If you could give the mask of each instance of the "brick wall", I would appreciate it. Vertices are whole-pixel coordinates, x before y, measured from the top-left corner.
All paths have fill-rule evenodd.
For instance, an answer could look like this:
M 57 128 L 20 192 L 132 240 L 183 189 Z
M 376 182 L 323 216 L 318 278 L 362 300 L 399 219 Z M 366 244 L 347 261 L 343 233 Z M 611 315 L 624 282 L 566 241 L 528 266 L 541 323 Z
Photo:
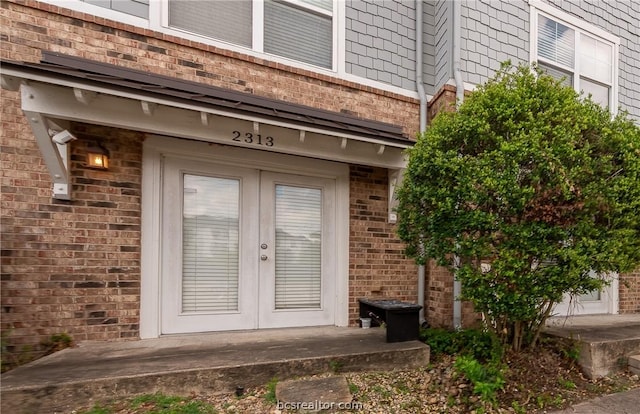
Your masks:
M 80 139 L 71 143 L 73 200 L 68 202 L 51 200 L 51 181 L 31 131 L 20 109 L 19 93 L 1 90 L 2 129 L 0 133 L 2 179 L 2 332 L 8 339 L 9 351 L 21 352 L 56 333 L 67 332 L 76 340 L 120 340 L 138 337 L 140 281 L 140 180 L 142 133 L 80 124 L 73 125 L 73 131 Z M 413 99 L 334 78 L 103 19 L 32 1 L 3 1 L 0 5 L 0 53 L 3 59 L 33 62 L 39 61 L 43 49 L 284 100 L 401 125 L 410 137 L 418 130 L 418 102 Z M 387 222 L 387 170 L 356 167 L 352 180 L 352 224 L 352 277 L 350 319 L 356 319 L 355 297 L 370 295 L 370 284 L 381 285 L 383 294 L 415 301 L 416 271 L 411 262 L 402 257 L 402 247 Z M 87 169 L 84 164 L 85 150 L 97 138 L 111 153 L 111 164 L 108 172 Z M 378 242 L 372 240 L 378 237 L 389 238 Z
M 9 1 L 0 2 L 0 53 L 3 59 L 32 62 L 41 60 L 41 50 L 47 50 L 189 80 L 333 111 L 341 112 L 402 126 L 407 136 L 414 137 L 418 129 L 418 100 L 321 74 L 280 64 L 149 30 L 136 27 L 30 0 L 24 0 L 24 5 Z
M 619 312 L 625 314 L 636 313 L 640 313 L 640 267 L 633 272 L 620 275 L 619 284 Z
M 7 351 L 28 359 L 30 350 L 37 354 L 39 342 L 59 333 L 68 333 L 75 341 L 134 338 L 138 336 L 140 284 L 140 190 L 142 137 L 137 133 L 87 125 L 74 125 L 72 130 L 79 139 L 71 143 L 71 170 L 73 190 L 73 201 L 51 200 L 51 180 L 20 108 L 17 93 L 2 91 L 2 130 L 0 134 L 2 153 L 2 279 L 1 283 L 2 313 L 2 331 L 9 346 Z M 98 139 L 112 153 L 109 171 L 92 170 L 85 166 L 86 148 Z
M 349 319 L 352 326 L 358 321 L 358 304 L 357 299 L 361 297 L 398 299 L 413 302 L 417 302 L 417 267 L 413 261 L 404 256 L 404 244 L 396 237 L 395 224 L 388 223 L 388 174 L 387 169 L 361 166 L 350 166 L 350 242 L 349 283 Z

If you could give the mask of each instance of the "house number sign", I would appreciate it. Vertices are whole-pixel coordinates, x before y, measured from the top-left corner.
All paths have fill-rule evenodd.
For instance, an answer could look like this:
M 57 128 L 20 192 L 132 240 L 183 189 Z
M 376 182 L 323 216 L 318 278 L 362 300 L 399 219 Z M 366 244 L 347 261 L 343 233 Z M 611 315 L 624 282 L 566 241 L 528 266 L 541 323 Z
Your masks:
M 249 132 L 244 133 L 237 130 L 232 132 L 232 140 L 236 142 L 243 142 L 248 144 L 261 145 L 265 146 L 270 147 L 274 146 L 274 138 L 270 136 L 263 137 L 261 134 L 256 134 Z

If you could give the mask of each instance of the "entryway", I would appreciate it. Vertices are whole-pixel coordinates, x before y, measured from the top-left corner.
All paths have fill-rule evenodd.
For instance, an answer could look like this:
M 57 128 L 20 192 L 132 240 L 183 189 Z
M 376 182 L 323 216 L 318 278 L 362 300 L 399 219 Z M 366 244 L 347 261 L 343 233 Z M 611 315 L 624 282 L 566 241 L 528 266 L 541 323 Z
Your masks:
M 330 178 L 282 173 L 213 162 L 195 161 L 177 157 L 165 157 L 163 164 L 162 229 L 161 334 L 281 327 L 333 325 L 335 317 L 335 235 L 336 181 Z

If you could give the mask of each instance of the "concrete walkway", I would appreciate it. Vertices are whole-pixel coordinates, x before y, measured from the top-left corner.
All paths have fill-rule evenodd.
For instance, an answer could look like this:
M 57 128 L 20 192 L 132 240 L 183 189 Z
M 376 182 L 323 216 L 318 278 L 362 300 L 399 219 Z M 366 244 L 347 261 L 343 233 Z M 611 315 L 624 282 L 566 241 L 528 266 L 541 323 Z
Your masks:
M 78 347 L 66 349 L 3 374 L 0 388 L 2 412 L 14 414 L 67 412 L 80 404 L 102 402 L 110 399 L 157 392 L 177 394 L 231 392 L 238 387 L 252 387 L 264 385 L 275 376 L 280 380 L 329 372 L 406 369 L 427 365 L 429 361 L 429 347 L 418 341 L 386 343 L 384 329 L 316 327 L 175 336 L 140 341 L 83 343 Z
M 580 345 L 580 357 L 578 361 L 584 373 L 590 378 L 600 378 L 626 368 L 625 360 L 634 355 L 640 354 L 640 314 L 630 314 L 626 315 L 601 315 L 562 317 L 551 318 L 547 323 L 546 333 L 552 335 L 573 339 L 578 341 Z M 640 406 L 637 412 L 640 413 Z
M 638 414 L 640 411 L 640 387 L 630 391 L 618 393 L 602 397 L 582 403 L 576 405 L 564 410 L 553 412 L 549 414 Z

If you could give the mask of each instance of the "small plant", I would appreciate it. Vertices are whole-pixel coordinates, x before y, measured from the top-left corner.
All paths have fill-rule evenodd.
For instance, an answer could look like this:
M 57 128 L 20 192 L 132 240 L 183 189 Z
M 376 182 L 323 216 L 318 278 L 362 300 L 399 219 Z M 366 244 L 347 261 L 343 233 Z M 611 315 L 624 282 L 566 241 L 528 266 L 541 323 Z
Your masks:
M 575 389 L 577 388 L 576 384 L 572 381 L 567 379 L 568 380 L 566 380 L 562 378 L 558 378 L 558 382 L 561 387 L 568 390 Z
M 372 391 L 384 398 L 390 398 L 392 395 L 391 391 L 379 385 L 375 385 L 372 387 Z
M 518 414 L 526 414 L 527 411 L 525 407 L 521 406 L 517 401 L 513 401 L 512 403 L 512 407 L 515 413 Z
M 504 368 L 501 363 L 493 361 L 485 364 L 480 363 L 478 360 L 470 356 L 461 355 L 456 360 L 454 364 L 456 371 L 464 375 L 473 385 L 473 392 L 479 395 L 482 401 L 490 403 L 495 403 L 496 399 L 496 392 L 504 387 L 505 382 L 504 375 Z
M 103 407 L 99 405 L 97 405 L 88 411 L 84 413 L 87 414 L 111 414 L 112 411 L 110 409 Z
M 343 364 L 341 361 L 333 360 L 332 360 L 328 362 L 329 366 L 329 367 L 332 372 L 337 373 L 343 368 Z
M 63 332 L 64 333 L 53 334 L 47 339 L 41 342 L 41 344 L 43 347 L 44 355 L 48 355 L 66 348 L 73 347 L 73 340 L 71 336 Z
M 149 394 L 136 397 L 132 399 L 131 404 L 132 408 L 136 409 L 145 406 L 154 406 L 160 409 L 168 408 L 177 403 L 184 401 L 184 398 L 180 397 L 172 396 L 167 396 L 160 393 L 154 394 Z
M 273 377 L 267 384 L 266 387 L 267 391 L 264 396 L 265 400 L 273 404 L 277 404 L 276 389 L 278 381 L 277 377 Z
M 356 384 L 349 382 L 348 384 L 349 390 L 351 394 L 357 394 L 360 390 L 359 386 L 356 385 Z

